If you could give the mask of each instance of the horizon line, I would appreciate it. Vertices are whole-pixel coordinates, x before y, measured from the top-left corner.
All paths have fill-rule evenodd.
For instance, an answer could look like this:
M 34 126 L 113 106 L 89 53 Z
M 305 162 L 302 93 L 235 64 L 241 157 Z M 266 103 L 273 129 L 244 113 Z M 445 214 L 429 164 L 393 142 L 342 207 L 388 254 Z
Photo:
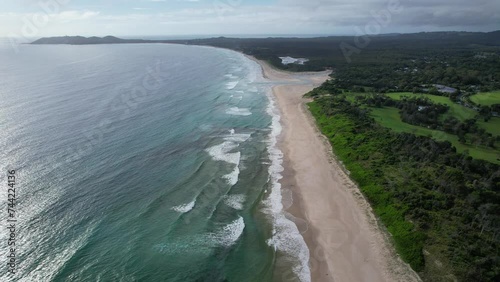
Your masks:
M 124 38 L 149 37 L 170 37 L 170 39 L 177 37 L 182 37 L 182 39 L 199 39 L 223 37 L 242 38 L 258 38 L 281 37 L 309 38 L 316 37 L 326 37 L 349 36 L 358 36 L 357 34 L 337 33 L 338 34 L 318 33 L 289 33 L 277 34 L 269 33 L 259 34 L 246 33 L 244 34 L 182 34 L 172 35 L 164 34 L 148 35 L 144 34 L 142 35 L 138 34 L 134 35 L 114 35 L 110 34 L 104 35 L 77 35 L 79 34 L 71 35 L 66 34 L 64 35 L 52 35 L 33 37 L 25 37 L 21 36 L 17 37 L 11 36 L 0 36 L 0 38 L 19 38 L 32 39 L 52 37 L 66 37 L 64 36 L 72 37 L 76 36 L 89 37 L 102 37 L 111 36 Z M 500 31 L 500 29 L 494 29 L 496 30 L 484 31 L 449 30 L 430 31 L 400 32 L 391 32 L 374 35 L 367 35 L 370 36 L 397 35 L 428 33 L 440 33 L 444 32 L 467 33 L 490 33 Z

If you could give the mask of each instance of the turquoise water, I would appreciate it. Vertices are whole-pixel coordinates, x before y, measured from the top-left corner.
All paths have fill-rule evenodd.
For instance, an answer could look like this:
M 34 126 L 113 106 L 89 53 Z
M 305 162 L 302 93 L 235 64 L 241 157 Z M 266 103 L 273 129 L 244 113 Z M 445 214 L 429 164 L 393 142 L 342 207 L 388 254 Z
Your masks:
M 2 183 L 6 183 L 6 169 L 16 169 L 18 176 L 18 267 L 16 276 L 7 276 L 5 264 L 0 265 L 0 280 L 31 281 L 282 281 L 282 272 L 291 269 L 293 274 L 287 273 L 288 281 L 309 271 L 304 267 L 304 250 L 295 226 L 280 213 L 279 177 L 281 153 L 273 147 L 280 128 L 269 97 L 270 85 L 262 79 L 259 66 L 237 53 L 221 49 L 157 44 L 78 46 L 21 46 L 20 53 L 14 54 L 7 44 L 0 46 L 0 101 Z M 0 220 L 5 223 L 7 214 L 1 213 Z

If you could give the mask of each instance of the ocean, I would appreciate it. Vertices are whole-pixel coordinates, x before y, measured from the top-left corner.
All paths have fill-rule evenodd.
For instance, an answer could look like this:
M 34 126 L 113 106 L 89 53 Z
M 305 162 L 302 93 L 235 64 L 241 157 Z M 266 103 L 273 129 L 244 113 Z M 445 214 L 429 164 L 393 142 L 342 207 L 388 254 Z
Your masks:
M 258 64 L 233 51 L 204 47 L 158 44 L 94 45 L 84 46 L 56 45 L 22 45 L 16 54 L 7 41 L 0 41 L 0 88 L 1 200 L 4 206 L 0 215 L 2 226 L 7 225 L 7 170 L 16 170 L 15 242 L 16 274 L 8 273 L 7 259 L 9 232 L 3 227 L 0 272 L 0 281 L 309 281 L 308 250 L 294 223 L 285 216 L 282 210 L 280 185 L 282 154 L 275 145 L 280 131 L 279 116 L 270 92 L 272 85 L 264 80 Z

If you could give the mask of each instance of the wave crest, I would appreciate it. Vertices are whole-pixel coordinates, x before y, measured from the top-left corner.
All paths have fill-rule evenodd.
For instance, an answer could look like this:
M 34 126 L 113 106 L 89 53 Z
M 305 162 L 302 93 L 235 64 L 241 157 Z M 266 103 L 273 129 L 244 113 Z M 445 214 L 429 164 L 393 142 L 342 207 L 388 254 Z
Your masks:
M 247 116 L 252 115 L 251 111 L 247 108 L 244 108 L 232 107 L 226 110 L 226 114 L 240 116 Z
M 196 202 L 194 199 L 193 201 L 189 203 L 176 206 L 172 207 L 171 209 L 177 212 L 182 213 L 186 213 L 190 211 L 194 208 Z

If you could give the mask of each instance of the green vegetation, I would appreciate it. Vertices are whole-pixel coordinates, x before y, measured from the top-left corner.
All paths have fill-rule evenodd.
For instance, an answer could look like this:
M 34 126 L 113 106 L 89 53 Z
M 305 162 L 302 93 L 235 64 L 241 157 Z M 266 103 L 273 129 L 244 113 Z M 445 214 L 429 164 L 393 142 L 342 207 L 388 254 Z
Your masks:
M 500 104 L 500 91 L 494 91 L 492 92 L 480 93 L 473 95 L 469 97 L 471 101 L 478 105 L 485 106 L 491 106 L 495 104 Z
M 425 94 L 402 92 L 388 93 L 384 94 L 368 93 L 358 86 L 354 87 L 362 92 L 353 92 L 340 89 L 337 80 L 330 80 L 312 91 L 308 95 L 313 98 L 335 95 L 343 95 L 349 101 L 362 108 L 372 109 L 372 116 L 376 118 L 379 123 L 398 132 L 406 132 L 424 136 L 429 136 L 439 141 L 449 141 L 461 152 L 469 153 L 472 157 L 498 163 L 500 154 L 498 150 L 500 143 L 500 130 L 496 126 L 498 121 L 496 117 L 491 117 L 491 109 L 487 112 L 477 111 L 454 102 L 449 97 Z
M 337 36 L 317 38 L 249 38 L 243 39 L 222 37 L 196 40 L 170 41 L 176 43 L 216 46 L 240 51 L 266 61 L 278 68 L 290 71 L 318 71 L 326 68 L 333 69 L 335 79 L 341 84 L 341 88 L 352 90 L 357 86 L 369 87 L 376 92 L 394 92 L 399 91 L 410 92 L 422 90 L 423 85 L 440 84 L 459 89 L 464 93 L 486 92 L 500 89 L 500 73 L 500 31 L 486 33 L 452 32 L 437 32 L 395 35 L 389 36 L 370 36 L 368 44 L 362 48 L 356 46 L 354 36 Z M 307 58 L 311 60 L 303 65 L 294 64 L 282 65 L 280 56 L 289 56 L 299 58 Z M 346 46 L 350 46 L 352 53 L 346 52 Z
M 486 131 L 496 135 L 499 135 L 500 133 L 500 117 L 493 117 L 487 122 L 486 122 L 482 120 L 478 120 L 478 122 L 477 122 L 480 127 L 485 129 Z
M 497 281 L 500 277 L 499 237 L 500 231 L 500 167 L 489 162 L 476 160 L 466 154 L 459 154 L 449 141 L 439 142 L 424 135 L 438 134 L 436 139 L 447 140 L 457 136 L 401 122 L 398 110 L 394 108 L 377 108 L 367 107 L 359 101 L 352 103 L 342 94 L 317 97 L 308 105 L 321 130 L 330 141 L 335 153 L 342 161 L 369 201 L 377 215 L 392 235 L 397 250 L 403 259 L 415 269 L 425 281 Z M 390 128 L 380 126 L 375 120 Z
M 450 108 L 446 114 L 441 118 L 444 119 L 447 117 L 454 117 L 462 122 L 468 119 L 474 118 L 478 113 L 472 109 L 463 106 L 456 103 L 452 101 L 447 97 L 443 96 L 439 96 L 428 94 L 421 94 L 405 92 L 399 92 L 397 93 L 387 93 L 387 96 L 391 98 L 396 100 L 400 100 L 404 97 L 423 97 L 427 98 L 435 103 L 439 104 L 443 104 L 449 106 Z
M 438 141 L 449 141 L 457 150 L 457 152 L 467 154 L 472 157 L 478 159 L 486 160 L 493 163 L 500 164 L 500 153 L 498 150 L 482 146 L 476 146 L 460 143 L 458 136 L 447 133 L 442 131 L 430 129 L 424 127 L 412 125 L 401 121 L 399 110 L 395 108 L 385 107 L 387 108 L 372 108 L 370 113 L 377 123 L 383 126 L 391 129 L 396 132 L 402 132 L 414 134 L 420 136 L 426 136 Z M 491 122 L 482 122 L 480 126 L 491 126 L 490 130 L 494 131 L 495 129 L 498 133 L 499 127 L 494 128 L 495 124 Z M 500 127 L 500 118 L 496 118 L 495 123 Z
M 485 121 L 482 119 L 478 118 L 479 113 L 471 109 L 456 103 L 452 101 L 447 97 L 428 94 L 420 94 L 404 92 L 400 92 L 398 93 L 387 93 L 386 95 L 391 98 L 395 100 L 401 100 L 405 97 L 424 97 L 430 100 L 435 103 L 447 105 L 450 109 L 440 118 L 443 122 L 447 118 L 455 118 L 463 123 L 467 120 L 477 118 L 477 124 L 479 128 L 483 128 L 486 132 L 490 133 L 495 136 L 500 135 L 500 118 L 496 117 L 492 117 L 489 121 Z
M 424 266 L 424 260 L 422 255 L 422 251 L 424 235 L 420 233 L 413 233 L 414 226 L 405 220 L 404 213 L 401 211 L 407 208 L 402 206 L 394 207 L 395 204 L 390 193 L 385 191 L 381 185 L 373 180 L 375 179 L 375 173 L 368 170 L 362 162 L 358 162 L 358 158 L 362 156 L 367 156 L 377 152 L 377 148 L 385 142 L 374 138 L 374 136 L 348 133 L 355 129 L 355 125 L 346 115 L 327 116 L 323 114 L 319 104 L 312 102 L 309 105 L 311 111 L 315 117 L 323 132 L 331 141 L 336 153 L 342 160 L 351 173 L 351 177 L 357 181 L 361 187 L 364 193 L 370 200 L 374 209 L 377 214 L 394 237 L 396 248 L 406 262 L 410 263 L 415 270 L 422 270 Z M 375 142 L 365 143 L 362 141 L 369 138 Z M 351 145 L 353 142 L 360 145 L 355 148 Z

